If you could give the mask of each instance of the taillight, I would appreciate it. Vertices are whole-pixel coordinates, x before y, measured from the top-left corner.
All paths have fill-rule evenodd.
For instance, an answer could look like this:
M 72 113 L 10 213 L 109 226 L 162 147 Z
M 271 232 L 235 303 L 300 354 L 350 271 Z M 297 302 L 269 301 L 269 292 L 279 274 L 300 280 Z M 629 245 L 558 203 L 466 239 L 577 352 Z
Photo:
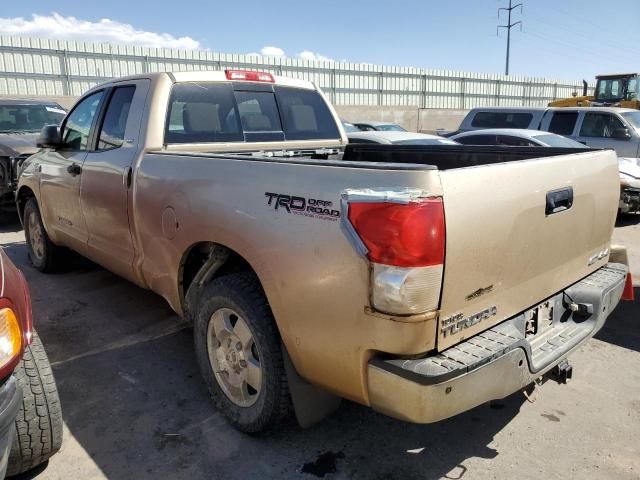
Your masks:
M 261 72 L 241 70 L 225 70 L 226 78 L 229 80 L 254 81 L 259 82 L 265 82 L 274 83 L 275 81 L 273 75 L 269 73 L 265 72 Z
M 18 360 L 22 352 L 22 334 L 18 320 L 13 310 L 8 307 L 0 309 L 0 374 L 4 377 L 8 366 L 14 363 Z
M 445 251 L 445 224 L 443 203 L 440 197 L 417 198 L 409 196 L 399 201 L 389 201 L 387 197 L 377 203 L 374 196 L 363 201 L 358 201 L 358 196 L 351 195 L 352 201 L 347 194 L 347 210 L 349 223 L 361 243 L 360 249 L 373 264 L 371 283 L 371 300 L 374 308 L 385 313 L 404 315 L 421 313 L 436 309 L 439 301 Z
M 367 256 L 371 262 L 402 267 L 417 267 L 443 264 L 445 244 L 445 228 L 442 198 L 428 198 L 423 200 L 403 204 L 388 202 L 375 203 L 367 202 L 349 204 L 349 220 L 368 250 Z
M 634 290 L 631 272 L 628 272 L 626 279 L 624 288 L 621 299 L 627 301 L 634 301 L 635 297 L 634 294 Z

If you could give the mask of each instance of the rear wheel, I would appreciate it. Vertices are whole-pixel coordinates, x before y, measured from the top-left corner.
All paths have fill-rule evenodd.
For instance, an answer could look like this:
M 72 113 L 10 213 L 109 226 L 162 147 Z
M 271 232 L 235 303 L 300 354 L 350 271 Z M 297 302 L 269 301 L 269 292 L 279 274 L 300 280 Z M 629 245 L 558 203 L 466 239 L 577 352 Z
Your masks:
M 23 392 L 23 400 L 15 422 L 16 433 L 14 437 L 9 457 L 7 475 L 15 475 L 31 469 L 46 461 L 60 449 L 62 441 L 63 422 L 60 402 L 56 385 L 48 358 L 41 341 L 34 330 L 32 344 L 26 348 L 23 358 L 14 371 L 14 375 Z
M 62 263 L 63 250 L 59 247 L 52 243 L 44 227 L 36 199 L 31 197 L 27 202 L 24 209 L 23 216 L 25 237 L 28 249 L 28 255 L 31 262 L 36 269 L 43 272 L 49 272 L 56 271 Z
M 214 280 L 204 287 L 200 295 L 194 317 L 194 343 L 199 366 L 215 405 L 238 430 L 250 433 L 257 433 L 274 427 L 288 415 L 291 404 L 279 336 L 270 308 L 255 275 L 250 273 L 235 273 Z

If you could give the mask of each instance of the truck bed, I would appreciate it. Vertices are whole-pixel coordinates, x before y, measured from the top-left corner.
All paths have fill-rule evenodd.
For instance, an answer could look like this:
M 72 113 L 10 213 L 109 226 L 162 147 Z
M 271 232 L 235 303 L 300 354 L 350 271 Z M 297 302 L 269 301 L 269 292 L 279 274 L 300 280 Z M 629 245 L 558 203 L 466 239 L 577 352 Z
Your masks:
M 589 148 L 511 147 L 456 145 L 445 146 L 435 145 L 388 145 L 350 144 L 345 149 L 343 160 L 351 162 L 371 162 L 387 164 L 394 164 L 398 163 L 416 165 L 429 165 L 441 170 L 445 170 L 540 158 L 588 152 L 594 150 Z

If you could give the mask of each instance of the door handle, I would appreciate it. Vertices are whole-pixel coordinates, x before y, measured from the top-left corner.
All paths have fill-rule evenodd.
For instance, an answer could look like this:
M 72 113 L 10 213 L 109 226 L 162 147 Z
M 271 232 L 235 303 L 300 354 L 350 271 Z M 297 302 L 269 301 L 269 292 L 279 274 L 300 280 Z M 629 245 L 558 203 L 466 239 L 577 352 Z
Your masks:
M 126 188 L 130 188 L 132 179 L 132 168 L 128 167 L 125 171 L 123 175 L 123 183 Z
M 568 187 L 563 189 L 553 190 L 546 193 L 546 203 L 545 214 L 550 215 L 570 209 L 573 203 L 573 187 Z
M 71 165 L 67 167 L 67 172 L 73 176 L 75 176 L 81 174 L 82 170 L 82 169 L 79 164 L 73 163 Z

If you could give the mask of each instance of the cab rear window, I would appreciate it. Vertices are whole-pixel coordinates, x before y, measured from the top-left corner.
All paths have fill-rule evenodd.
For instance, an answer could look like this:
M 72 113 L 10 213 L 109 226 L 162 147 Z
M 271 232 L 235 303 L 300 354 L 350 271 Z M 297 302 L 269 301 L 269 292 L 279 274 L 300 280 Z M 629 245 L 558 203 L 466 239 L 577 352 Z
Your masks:
M 331 112 L 322 98 L 316 91 L 289 87 L 275 86 L 266 90 L 263 84 L 254 91 L 244 83 L 241 89 L 234 90 L 234 85 L 230 82 L 185 82 L 175 84 L 172 90 L 165 133 L 165 144 L 224 142 L 255 142 L 297 140 L 332 139 L 341 137 Z

